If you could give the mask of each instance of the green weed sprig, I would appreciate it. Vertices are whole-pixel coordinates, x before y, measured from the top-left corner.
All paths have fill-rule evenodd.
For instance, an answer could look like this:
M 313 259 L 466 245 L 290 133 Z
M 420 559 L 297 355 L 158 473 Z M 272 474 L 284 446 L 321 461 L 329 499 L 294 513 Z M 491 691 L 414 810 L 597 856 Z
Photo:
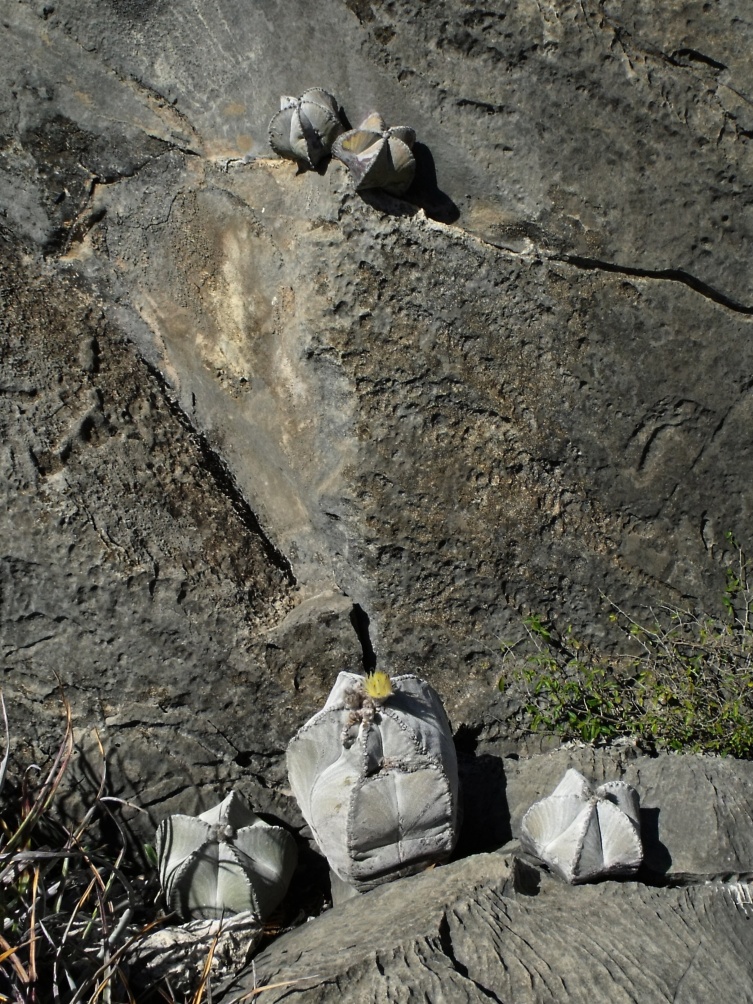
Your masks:
M 725 617 L 706 616 L 672 608 L 661 608 L 649 627 L 638 623 L 613 604 L 610 617 L 640 649 L 639 654 L 605 657 L 578 640 L 570 627 L 563 637 L 539 615 L 528 616 L 523 623 L 535 651 L 511 667 L 498 684 L 503 691 L 511 684 L 522 685 L 525 695 L 521 716 L 524 726 L 533 732 L 546 732 L 590 742 L 610 742 L 620 736 L 631 737 L 647 748 L 726 754 L 753 760 L 753 595 L 749 581 L 749 561 L 731 534 L 726 538 L 736 549 L 736 568 L 727 570 L 724 598 Z M 510 663 L 514 645 L 503 645 L 504 660 Z

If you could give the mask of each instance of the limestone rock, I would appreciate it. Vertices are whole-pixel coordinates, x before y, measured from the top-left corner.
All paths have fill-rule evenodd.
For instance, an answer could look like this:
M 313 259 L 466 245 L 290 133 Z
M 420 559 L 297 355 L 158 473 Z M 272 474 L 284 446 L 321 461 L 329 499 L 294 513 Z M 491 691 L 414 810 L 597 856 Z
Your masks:
M 503 733 L 510 702 L 498 692 L 500 639 L 518 637 L 520 611 L 554 615 L 600 642 L 604 594 L 630 612 L 667 602 L 714 607 L 724 588 L 725 530 L 753 541 L 750 510 L 753 341 L 750 241 L 751 24 L 743 0 L 724 5 L 544 3 L 477 9 L 457 0 L 435 5 L 321 1 L 314 19 L 305 0 L 286 4 L 284 33 L 272 0 L 60 0 L 6 4 L 0 94 L 0 201 L 3 229 L 2 469 L 4 498 L 0 612 L 8 704 L 40 754 L 57 745 L 57 672 L 72 699 L 85 759 L 100 734 L 109 752 L 111 788 L 163 817 L 192 790 L 197 812 L 241 780 L 260 807 L 301 825 L 285 786 L 284 745 L 353 654 L 429 678 L 457 726 L 486 738 Z M 341 166 L 297 176 L 267 155 L 267 123 L 280 94 L 301 94 L 315 80 L 337 95 L 354 124 L 374 108 L 417 129 L 412 202 L 352 193 Z M 360 617 L 328 619 L 310 603 L 321 595 L 343 596 Z M 318 633 L 328 641 L 324 669 L 311 656 Z
M 622 1004 L 712 1000 L 714 980 L 730 980 L 731 993 L 750 999 L 753 899 L 751 830 L 747 823 L 753 810 L 753 765 L 719 758 L 672 755 L 647 757 L 628 747 L 618 751 L 576 747 L 524 759 L 504 759 L 506 787 L 495 785 L 510 808 L 512 832 L 518 836 L 522 816 L 533 800 L 550 791 L 567 768 L 575 768 L 602 782 L 619 774 L 640 793 L 646 860 L 640 882 L 624 881 L 569 887 L 510 852 L 481 853 L 377 889 L 329 911 L 307 925 L 283 936 L 254 960 L 258 987 L 281 982 L 291 986 L 265 991 L 273 1002 L 294 986 L 302 1002 L 328 1002 L 346 985 L 354 998 L 402 1001 L 401 986 L 420 986 L 432 1000 L 482 1002 L 490 996 L 532 1004 L 544 1001 L 584 1004 L 607 997 Z M 252 986 L 250 972 L 226 987 L 224 1000 Z M 481 812 L 470 821 L 475 830 L 484 826 Z
M 186 924 L 161 927 L 140 938 L 135 937 L 133 946 L 126 955 L 126 962 L 132 972 L 132 986 L 152 991 L 166 982 L 173 992 L 183 994 L 187 997 L 195 992 L 200 983 L 210 954 L 211 958 L 208 974 L 210 981 L 219 981 L 231 976 L 246 965 L 263 935 L 262 927 L 256 914 L 240 913 L 222 920 L 194 920 Z
M 749 1000 L 753 969 L 753 926 L 750 914 L 722 884 L 657 889 L 635 883 L 607 882 L 591 886 L 567 886 L 500 853 L 477 856 L 378 888 L 285 935 L 256 957 L 254 970 L 227 984 L 217 999 L 229 1002 L 255 986 L 283 985 L 263 992 L 271 1002 L 294 996 L 304 1004 L 340 1000 L 345 986 L 350 999 L 403 1002 L 417 986 L 428 1000 L 480 1004 L 491 999 L 529 1004 L 587 1004 L 608 999 L 616 1004 L 662 1004 L 711 1000 L 721 982 L 732 999 Z

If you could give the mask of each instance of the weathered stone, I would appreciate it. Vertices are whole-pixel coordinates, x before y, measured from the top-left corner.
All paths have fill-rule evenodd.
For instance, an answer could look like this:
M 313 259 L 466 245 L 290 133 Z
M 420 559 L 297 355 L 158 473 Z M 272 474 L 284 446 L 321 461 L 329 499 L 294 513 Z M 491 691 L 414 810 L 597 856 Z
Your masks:
M 71 701 L 85 756 L 91 754 L 91 775 L 100 775 L 96 740 L 85 735 L 97 727 L 107 750 L 112 786 L 138 797 L 143 808 L 158 802 L 187 812 L 209 805 L 214 792 L 181 794 L 194 787 L 199 763 L 220 789 L 241 778 L 254 745 L 248 734 L 249 717 L 264 719 L 270 741 L 275 739 L 268 709 L 279 703 L 282 691 L 257 668 L 264 660 L 257 638 L 290 607 L 290 574 L 260 533 L 219 458 L 167 403 L 159 382 L 109 322 L 101 305 L 73 275 L 55 275 L 3 238 L 1 242 L 3 311 L 2 442 L 2 629 L 8 706 L 14 742 L 44 738 L 43 747 L 57 747 L 63 728 L 60 687 Z M 282 750 L 289 734 L 285 727 L 277 740 Z M 256 746 L 266 758 L 270 746 Z
M 753 925 L 735 890 L 720 884 L 656 889 L 630 882 L 571 887 L 501 854 L 480 855 L 381 887 L 326 913 L 314 921 L 282 937 L 256 958 L 254 968 L 226 986 L 217 999 L 229 1001 L 257 986 L 271 1002 L 294 996 L 305 1004 L 343 999 L 403 1003 L 415 999 L 416 987 L 432 1004 L 497 1001 L 537 1004 L 542 1001 L 582 1004 L 608 1000 L 617 1004 L 659 1004 L 676 1000 L 689 1004 L 713 998 L 721 981 L 731 999 L 749 999 L 752 976 Z
M 484 769 L 474 778 L 472 816 L 466 820 L 478 847 L 487 822 L 500 835 L 504 829 L 494 810 L 501 801 L 507 808 L 511 833 L 519 835 L 521 817 L 532 803 L 552 789 L 570 766 L 599 783 L 618 777 L 635 787 L 641 798 L 641 826 L 646 858 L 640 877 L 648 884 L 609 881 L 592 886 L 571 887 L 519 860 L 513 868 L 511 853 L 479 854 L 371 892 L 280 938 L 255 960 L 255 970 L 227 988 L 226 999 L 253 985 L 291 984 L 302 1001 L 328 1002 L 346 986 L 353 999 L 408 1001 L 406 987 L 420 986 L 432 1001 L 501 1000 L 583 1002 L 606 999 L 624 1002 L 698 1001 L 709 999 L 714 978 L 729 978 L 736 992 L 750 982 L 751 892 L 753 842 L 747 822 L 753 814 L 753 766 L 728 759 L 685 755 L 643 756 L 633 747 L 611 750 L 574 746 L 543 755 L 501 761 L 484 752 Z M 281 1000 L 289 986 L 264 992 Z M 504 766 L 503 777 L 491 769 Z
M 606 4 L 502 3 L 480 10 L 460 1 L 318 4 L 231 0 L 57 0 L 56 4 L 16 3 L 3 12 L 4 54 L 0 92 L 0 201 L 12 249 L 3 280 L 8 347 L 2 361 L 5 483 L 2 622 L 8 703 L 48 749 L 58 720 L 56 669 L 72 699 L 85 750 L 96 750 L 95 725 L 110 755 L 112 787 L 160 815 L 200 811 L 233 785 L 249 788 L 254 804 L 301 825 L 286 791 L 282 750 L 341 670 L 363 661 L 396 673 L 416 671 L 439 690 L 454 726 L 479 739 L 505 738 L 510 704 L 497 690 L 500 640 L 519 637 L 521 610 L 553 617 L 601 640 L 605 594 L 630 612 L 661 602 L 715 605 L 724 586 L 725 530 L 753 540 L 749 499 L 753 289 L 746 250 L 751 234 L 751 23 L 745 4 Z M 352 124 L 374 109 L 416 127 L 417 178 L 404 199 L 352 195 L 342 164 L 303 174 L 268 155 L 267 124 L 283 93 L 301 93 L 314 83 L 337 93 Z M 321 596 L 338 597 L 339 612 L 322 613 Z
M 120 233 L 118 269 L 153 330 L 138 333 L 140 349 L 162 368 L 181 404 L 224 458 L 305 590 L 316 593 L 336 583 L 370 618 L 373 649 L 386 668 L 423 672 L 441 689 L 455 723 L 503 716 L 504 700 L 493 689 L 501 670 L 499 639 L 516 635 L 520 608 L 566 617 L 583 630 L 599 633 L 604 593 L 632 612 L 652 597 L 682 603 L 689 593 L 712 605 L 720 596 L 723 528 L 743 524 L 744 472 L 737 449 L 713 450 L 733 412 L 730 436 L 745 418 L 743 321 L 679 285 L 583 273 L 531 256 L 512 256 L 423 217 L 376 217 L 371 208 L 353 200 L 336 171 L 295 177 L 286 165 L 260 163 L 223 172 L 195 166 L 172 176 L 180 195 L 151 204 L 149 170 L 101 195 L 107 211 L 98 233 L 109 244 L 110 220 L 131 214 L 135 225 Z M 657 364 L 656 334 L 673 316 L 666 348 L 668 369 Z M 731 369 L 711 390 L 707 376 L 724 364 Z M 168 214 L 170 221 L 153 229 L 148 220 Z M 711 500 L 712 485 L 726 489 Z

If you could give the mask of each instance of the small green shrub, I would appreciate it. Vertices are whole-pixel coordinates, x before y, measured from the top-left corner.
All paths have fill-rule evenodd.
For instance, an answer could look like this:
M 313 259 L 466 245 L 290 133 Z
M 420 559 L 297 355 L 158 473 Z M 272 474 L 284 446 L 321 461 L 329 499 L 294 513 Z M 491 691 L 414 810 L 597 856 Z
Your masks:
M 622 627 L 638 653 L 607 658 L 577 640 L 570 628 L 563 636 L 538 616 L 529 616 L 524 622 L 535 651 L 510 669 L 498 684 L 503 691 L 511 685 L 523 686 L 525 695 L 521 718 L 525 727 L 534 732 L 549 732 L 590 742 L 609 742 L 619 737 L 631 737 L 646 748 L 726 754 L 753 760 L 753 598 L 748 580 L 749 562 L 731 535 L 727 539 L 737 548 L 737 569 L 728 571 L 724 599 L 725 617 L 702 615 L 664 607 L 649 628 L 639 624 L 613 605 L 610 619 Z M 506 662 L 512 656 L 514 645 L 503 645 Z

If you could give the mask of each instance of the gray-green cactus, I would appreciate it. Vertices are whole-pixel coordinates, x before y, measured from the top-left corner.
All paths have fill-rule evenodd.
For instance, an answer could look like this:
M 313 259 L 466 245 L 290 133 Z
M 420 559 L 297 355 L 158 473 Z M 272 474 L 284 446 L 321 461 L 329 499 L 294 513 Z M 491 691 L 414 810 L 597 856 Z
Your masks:
M 156 839 L 160 880 L 168 906 L 183 919 L 216 919 L 249 911 L 263 919 L 275 908 L 285 895 L 296 864 L 297 852 L 294 839 L 285 829 L 266 823 L 255 814 L 239 792 L 233 790 L 222 802 L 198 816 L 174 815 L 160 823 Z
M 321 88 L 311 88 L 299 97 L 282 96 L 280 110 L 273 117 L 269 126 L 269 139 L 272 149 L 282 157 L 295 160 L 314 169 L 320 161 L 329 154 L 334 140 L 343 129 L 338 113 L 337 99 Z
M 287 758 L 290 785 L 318 845 L 336 876 L 359 893 L 447 858 L 455 845 L 459 828 L 457 760 L 449 724 L 439 696 L 427 682 L 408 674 L 388 679 L 384 673 L 365 678 L 349 672 L 340 673 L 323 709 L 301 728 L 288 745 Z
M 633 874 L 640 866 L 643 856 L 640 828 L 639 796 L 636 790 L 623 781 L 611 781 L 594 788 L 578 770 L 570 768 L 552 794 L 531 806 L 521 822 L 521 843 L 567 881 L 573 884 L 611 876 Z
M 414 178 L 416 165 L 412 150 L 416 137 L 415 131 L 407 126 L 387 127 L 381 115 L 373 111 L 357 128 L 344 133 L 335 140 L 332 146 L 333 156 L 343 162 L 348 169 L 358 191 L 380 188 L 394 195 L 401 195 L 408 189 Z

